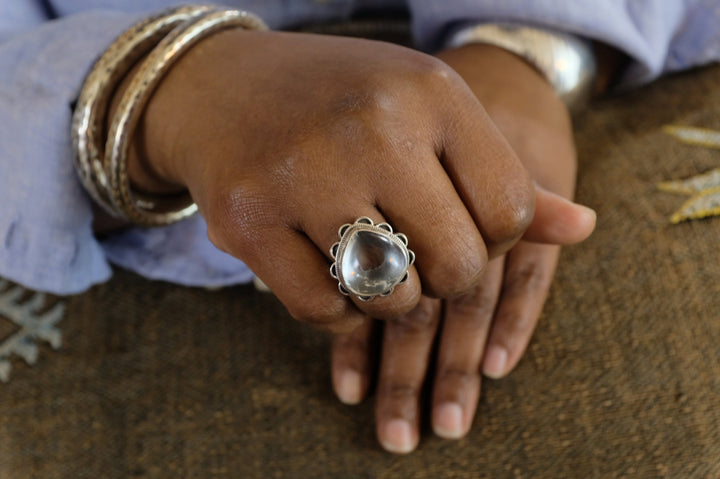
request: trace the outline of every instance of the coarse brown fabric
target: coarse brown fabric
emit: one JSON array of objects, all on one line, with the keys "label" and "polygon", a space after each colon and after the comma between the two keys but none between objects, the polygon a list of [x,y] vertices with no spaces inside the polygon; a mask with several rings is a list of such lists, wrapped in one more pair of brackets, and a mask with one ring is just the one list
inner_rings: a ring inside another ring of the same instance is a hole
[{"label": "coarse brown fabric", "polygon": [[523,361],[507,379],[483,382],[483,396],[471,434],[457,443],[435,438],[426,430],[417,452],[400,458],[383,452],[375,442],[372,399],[357,407],[342,406],[332,395],[328,368],[329,342],[325,335],[293,321],[275,299],[248,286],[209,292],[150,281],[119,271],[111,282],[71,299],[61,324],[64,343],[58,352],[42,346],[38,363],[33,368],[14,360],[10,382],[0,385],[0,478],[230,477],[235,478],[568,478],[647,477],[696,478],[720,477],[720,256],[718,252],[720,218],[669,225],[668,218],[685,198],[657,191],[656,182],[695,175],[720,166],[720,152],[681,144],[663,133],[660,127],[669,123],[720,129],[720,67],[714,67],[665,79],[639,91],[599,102],[576,120],[580,162],[579,201],[598,209],[598,231],[583,245],[565,249],[541,322]]}]

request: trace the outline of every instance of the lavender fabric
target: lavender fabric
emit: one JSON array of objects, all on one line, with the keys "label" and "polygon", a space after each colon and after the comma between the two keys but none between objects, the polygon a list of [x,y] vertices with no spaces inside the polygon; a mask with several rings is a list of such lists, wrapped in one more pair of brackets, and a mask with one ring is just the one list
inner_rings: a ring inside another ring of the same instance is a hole
[{"label": "lavender fabric", "polygon": [[[242,262],[214,248],[206,237],[206,225],[200,216],[172,226],[148,230],[135,228],[99,241],[92,233],[92,205],[73,172],[70,134],[71,109],[85,76],[94,61],[116,36],[146,14],[181,3],[173,0],[1,0],[0,5],[0,231],[0,275],[29,287],[58,294],[74,294],[111,277],[111,262],[148,277],[196,286],[219,286],[249,281],[254,275]],[[628,84],[644,83],[664,73],[720,60],[720,4],[713,0],[606,0],[592,5],[572,0],[398,0],[236,0],[221,3],[255,12],[275,29],[346,19],[358,10],[407,8],[411,13],[415,38],[420,48],[430,51],[440,48],[448,29],[471,22],[513,21],[560,28],[611,44],[628,54],[634,60],[625,78]]]}]

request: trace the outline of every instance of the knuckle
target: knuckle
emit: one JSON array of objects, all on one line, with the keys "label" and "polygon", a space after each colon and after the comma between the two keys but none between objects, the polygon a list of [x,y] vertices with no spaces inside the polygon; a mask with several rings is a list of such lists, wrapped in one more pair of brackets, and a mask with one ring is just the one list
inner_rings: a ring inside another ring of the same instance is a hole
[{"label": "knuckle", "polygon": [[448,87],[455,88],[457,85],[459,77],[455,71],[447,64],[441,60],[430,55],[419,54],[414,57],[414,61],[412,67],[408,69],[413,78],[420,82],[420,84],[432,88],[438,88],[446,92]]},{"label": "knuckle", "polygon": [[348,314],[348,306],[346,300],[341,297],[330,297],[323,295],[321,301],[304,298],[303,300],[295,302],[286,306],[290,315],[297,320],[314,326],[321,329],[329,329],[334,325],[341,322]]},{"label": "knuckle", "polygon": [[502,324],[502,334],[497,335],[494,342],[503,346],[510,351],[517,349],[518,342],[527,341],[532,333],[539,318],[537,315],[529,314],[524,311],[514,310],[501,311],[497,319],[498,324]]},{"label": "knuckle", "polygon": [[503,286],[503,294],[507,296],[514,297],[524,295],[530,292],[537,292],[544,291],[548,288],[550,283],[549,278],[544,269],[538,262],[530,262],[515,268],[508,269]]},{"label": "knuckle", "polygon": [[418,384],[414,384],[406,380],[399,380],[394,378],[387,381],[382,381],[379,386],[379,394],[388,399],[396,401],[413,400],[419,396],[420,391],[420,387]]},{"label": "knuckle", "polygon": [[472,324],[487,324],[494,313],[497,303],[497,295],[493,295],[487,288],[477,286],[468,293],[452,298],[447,304],[447,314],[460,317]]},{"label": "knuckle", "polygon": [[339,117],[352,118],[359,116],[381,116],[384,109],[383,105],[387,102],[385,90],[381,85],[371,84],[362,88],[349,89],[341,94],[335,102],[333,110]]},{"label": "knuckle", "polygon": [[208,236],[213,243],[224,251],[229,251],[239,247],[241,250],[256,243],[261,236],[272,224],[277,222],[277,215],[273,213],[273,201],[266,192],[261,191],[258,187],[251,187],[244,185],[237,185],[217,193],[213,198],[205,216],[207,221]]},{"label": "knuckle", "polygon": [[455,297],[466,293],[476,286],[482,278],[485,272],[487,265],[487,257],[484,250],[473,250],[458,254],[450,255],[455,260],[450,260],[434,265],[429,272],[428,279],[424,284],[428,283],[434,295],[445,298]]},{"label": "knuckle", "polygon": [[528,209],[513,207],[505,210],[499,220],[487,233],[488,238],[493,244],[513,243],[520,239],[529,225],[532,219],[531,215],[527,213]]},{"label": "knuckle", "polygon": [[418,99],[430,93],[446,95],[463,84],[458,74],[444,62],[430,55],[418,52],[412,52],[408,55],[404,53],[390,69],[380,69],[369,72],[359,80],[350,85],[332,102],[331,111],[333,117],[346,118],[361,118],[367,120],[367,124],[372,125],[372,122],[397,117],[398,108],[408,109],[408,105],[418,105]]},{"label": "knuckle", "polygon": [[449,382],[456,386],[458,389],[473,385],[476,383],[479,377],[479,370],[468,370],[456,365],[448,365],[439,369],[438,371],[436,381]]},{"label": "knuckle", "polygon": [[346,365],[359,372],[368,372],[368,365],[365,359],[369,351],[369,345],[367,340],[350,334],[336,336],[333,352],[337,357],[341,357],[344,361]]},{"label": "knuckle", "polygon": [[528,188],[517,191],[510,191],[507,193],[506,206],[500,209],[491,225],[485,233],[490,241],[497,243],[513,242],[519,239],[524,233],[530,225],[533,219],[535,210],[534,195],[534,189]]},{"label": "knuckle", "polygon": [[421,300],[418,304],[412,311],[390,322],[391,327],[388,332],[394,337],[401,336],[408,336],[426,334],[434,331],[439,320],[439,304],[433,301]]},{"label": "knuckle", "polygon": [[371,125],[372,120],[382,119],[393,113],[398,102],[398,94],[399,84],[394,76],[386,71],[372,71],[362,77],[351,82],[341,92],[336,92],[329,102],[329,115],[328,119],[331,124],[336,124],[343,121],[347,121],[351,124],[358,119],[367,121],[361,123],[365,125]]},{"label": "knuckle", "polygon": [[369,303],[356,302],[357,307],[376,319],[381,319],[391,321],[395,321],[404,318],[411,313],[417,307],[421,300],[421,293],[420,285],[413,280],[409,280],[403,285],[395,290],[389,298],[379,298]]},{"label": "knuckle", "polygon": [[[324,129],[325,140],[345,145],[348,148],[363,152],[367,155],[368,159],[372,158],[376,150],[384,151],[389,147],[387,133],[392,118],[397,112],[396,101],[391,94],[376,88],[375,91],[345,92],[333,107],[333,111],[328,116],[328,122]],[[349,171],[357,171],[358,166],[356,161],[343,162],[342,167]]]}]

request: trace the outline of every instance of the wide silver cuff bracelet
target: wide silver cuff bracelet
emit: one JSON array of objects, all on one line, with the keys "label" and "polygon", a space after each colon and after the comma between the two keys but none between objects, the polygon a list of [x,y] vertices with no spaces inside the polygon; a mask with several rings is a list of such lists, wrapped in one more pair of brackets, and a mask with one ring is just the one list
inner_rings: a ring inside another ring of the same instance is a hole
[{"label": "wide silver cuff bracelet", "polygon": [[597,66],[591,43],[587,40],[574,35],[548,29],[531,27],[514,24],[482,24],[459,29],[450,35],[446,44],[447,47],[458,47],[473,43],[482,43],[497,46],[522,57],[542,73],[563,101],[572,109],[587,103],[592,94],[597,72]]}]

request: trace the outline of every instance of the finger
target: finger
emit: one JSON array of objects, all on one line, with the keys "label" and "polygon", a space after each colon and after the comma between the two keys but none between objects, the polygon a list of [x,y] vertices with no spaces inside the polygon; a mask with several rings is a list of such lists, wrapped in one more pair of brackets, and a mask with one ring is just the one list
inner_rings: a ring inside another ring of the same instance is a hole
[{"label": "finger", "polygon": [[462,106],[456,109],[451,120],[453,127],[442,144],[442,157],[444,166],[479,229],[487,247],[489,258],[497,257],[510,249],[519,239],[530,223],[533,217],[535,196],[532,181],[511,147],[477,100],[473,97],[465,100]]},{"label": "finger", "polygon": [[420,408],[420,396],[440,315],[441,301],[423,297],[416,308],[403,318],[385,323],[378,388],[376,410],[376,422],[378,439],[382,446],[390,452],[402,454],[410,452],[416,447],[419,440]]},{"label": "finger", "polygon": [[[416,254],[416,266],[421,279],[424,294],[437,297],[453,297],[472,289],[480,280],[486,268],[487,256],[484,242],[476,225],[435,155],[428,153],[425,158],[412,163],[404,163],[404,169],[395,171],[388,169],[376,179],[383,185],[378,196],[378,205],[397,228],[408,236],[410,246]],[[407,188],[396,188],[402,182],[408,182],[408,178],[412,178]]]},{"label": "finger", "polygon": [[[339,241],[339,229],[343,224],[353,224],[357,218],[364,216],[370,218],[374,224],[388,223],[387,219],[374,207],[358,204],[354,206],[339,202],[332,202],[325,206],[306,210],[316,212],[310,217],[306,217],[299,226],[318,247],[323,247],[328,258],[323,262],[326,266],[326,275],[330,276],[331,246]],[[395,287],[389,296],[375,296],[369,301],[363,301],[353,294],[347,296],[359,310],[376,319],[388,319],[397,318],[413,309],[419,300],[421,292],[421,282],[414,266],[409,266],[408,271],[408,279]],[[337,279],[335,281],[336,294],[340,295]],[[358,213],[357,217],[349,216]]]},{"label": "finger", "polygon": [[507,256],[502,290],[483,361],[483,373],[490,378],[500,378],[514,368],[525,350],[539,318],[552,280],[559,256],[559,246],[522,242],[517,244]]},{"label": "finger", "polygon": [[596,214],[594,210],[571,201],[557,194],[536,185],[535,217],[523,236],[523,240],[540,243],[567,245],[578,243],[587,239],[595,228],[596,220]]},{"label": "finger", "polygon": [[364,319],[365,315],[337,291],[337,282],[328,274],[328,261],[306,236],[289,227],[277,225],[278,221],[263,212],[273,210],[256,203],[250,196],[241,195],[227,200],[215,210],[205,213],[208,223],[208,236],[216,247],[240,259],[266,284],[286,307],[291,316],[318,328],[338,333],[353,331]]},{"label": "finger", "polygon": [[372,365],[373,351],[373,342],[375,327],[375,321],[368,317],[360,326],[350,333],[338,334],[333,337],[331,356],[331,365],[333,389],[341,402],[352,405],[360,403],[367,394],[373,369]]},{"label": "finger", "polygon": [[502,281],[504,258],[500,257],[490,262],[484,278],[472,293],[446,301],[433,394],[432,422],[433,430],[438,436],[450,439],[457,439],[467,434],[471,426],[479,398],[481,381],[480,372],[484,348],[493,318]]}]

